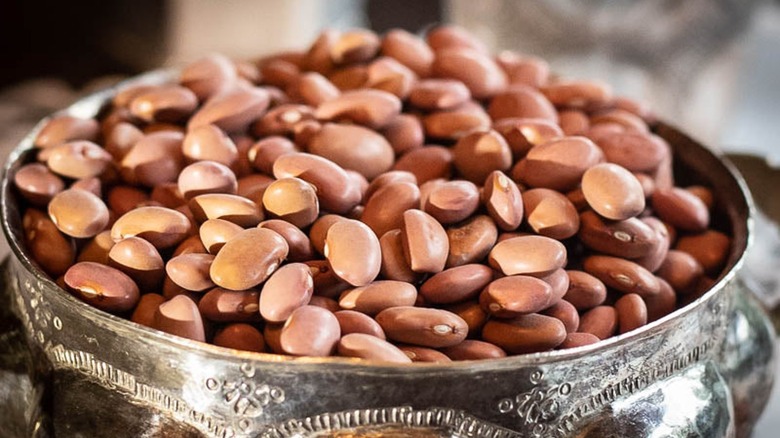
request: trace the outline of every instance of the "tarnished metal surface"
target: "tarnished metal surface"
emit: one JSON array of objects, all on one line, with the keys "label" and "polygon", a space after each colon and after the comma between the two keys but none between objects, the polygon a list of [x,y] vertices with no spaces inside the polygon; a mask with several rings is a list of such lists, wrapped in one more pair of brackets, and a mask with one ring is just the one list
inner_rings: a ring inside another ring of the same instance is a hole
[{"label": "tarnished metal surface", "polygon": [[[3,181],[3,224],[13,251],[3,270],[6,280],[2,300],[10,300],[18,323],[0,325],[0,380],[20,383],[8,393],[0,392],[0,433],[4,436],[91,436],[136,437],[153,436],[258,437],[543,437],[678,436],[721,437],[746,436],[764,404],[772,385],[773,333],[739,276],[750,230],[750,205],[741,182],[721,159],[673,129],[662,125],[657,131],[674,145],[678,162],[685,164],[692,182],[708,181],[725,201],[719,207],[722,224],[736,237],[728,271],[711,291],[691,305],[637,331],[582,348],[478,362],[437,365],[377,366],[346,359],[285,359],[278,356],[235,352],[163,334],[101,312],[62,292],[37,269],[20,247],[20,219],[6,175]],[[109,94],[102,94],[75,107],[83,115],[92,115]],[[7,172],[14,173],[31,142],[30,136],[13,155]]]}]

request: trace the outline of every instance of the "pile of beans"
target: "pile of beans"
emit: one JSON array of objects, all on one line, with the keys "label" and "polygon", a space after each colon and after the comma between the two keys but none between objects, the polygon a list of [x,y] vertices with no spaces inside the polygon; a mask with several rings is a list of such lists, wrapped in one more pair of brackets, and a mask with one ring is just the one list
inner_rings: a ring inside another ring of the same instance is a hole
[{"label": "pile of beans", "polygon": [[185,67],[173,84],[136,84],[120,89],[96,119],[54,116],[35,139],[35,159],[12,175],[25,206],[23,225],[26,248],[40,267],[68,292],[94,307],[168,333],[233,349],[301,356],[343,356],[393,362],[485,359],[587,345],[641,327],[702,295],[722,271],[730,246],[730,237],[709,227],[714,198],[707,186],[675,187],[669,144],[652,133],[653,116],[640,103],[614,96],[604,83],[556,78],[543,60],[510,52],[493,55],[471,35],[455,26],[440,26],[421,38],[398,29],[381,36],[366,30],[324,31],[307,51],[278,53],[250,63],[212,54]]}]

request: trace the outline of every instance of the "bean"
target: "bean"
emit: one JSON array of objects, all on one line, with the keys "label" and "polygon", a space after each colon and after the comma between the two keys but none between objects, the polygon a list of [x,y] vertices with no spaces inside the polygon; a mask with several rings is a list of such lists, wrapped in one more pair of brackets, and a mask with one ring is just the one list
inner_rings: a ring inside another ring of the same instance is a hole
[{"label": "bean", "polygon": [[386,232],[380,239],[380,245],[382,262],[381,263],[380,275],[390,280],[404,281],[410,283],[415,283],[420,279],[422,274],[415,273],[411,268],[404,255],[401,231],[400,228]]},{"label": "bean", "polygon": [[397,347],[390,343],[382,339],[367,334],[359,333],[351,333],[343,336],[338,344],[338,352],[340,356],[359,358],[374,361],[396,363],[411,363],[412,361],[406,354]]},{"label": "bean", "polygon": [[556,106],[578,107],[602,103],[608,101],[612,95],[610,88],[604,83],[593,81],[558,81],[544,86],[540,89],[545,96]]},{"label": "bean", "polygon": [[460,303],[448,305],[443,309],[450,311],[466,321],[468,328],[468,337],[478,337],[484,325],[487,321],[489,316],[482,307],[477,300],[473,300]]},{"label": "bean", "polygon": [[445,266],[449,268],[477,262],[483,261],[497,241],[498,233],[495,223],[489,216],[481,215],[477,215],[460,224],[450,227],[446,231],[450,248]]},{"label": "bean", "polygon": [[371,229],[361,222],[354,220],[341,220],[332,225],[327,231],[323,253],[337,276],[353,286],[364,286],[373,281],[379,273],[381,266],[381,251],[379,241]]},{"label": "bean", "polygon": [[642,298],[636,294],[627,294],[618,299],[615,303],[614,307],[618,315],[619,333],[622,334],[634,330],[647,324],[648,314],[646,305]]},{"label": "bean", "polygon": [[97,121],[93,119],[86,119],[68,115],[59,115],[48,120],[38,133],[34,142],[35,146],[39,148],[47,148],[70,142],[82,140],[87,141],[96,141],[99,133],[99,126]]},{"label": "bean", "polygon": [[138,324],[148,327],[153,328],[154,324],[154,316],[159,306],[167,300],[161,295],[153,293],[148,293],[141,296],[134,310],[130,320]]},{"label": "bean", "polygon": [[482,331],[482,339],[496,345],[511,354],[521,354],[539,352],[551,350],[561,344],[567,336],[565,327],[561,321],[552,317],[536,314],[520,315],[514,319],[504,320],[493,319],[487,322]]},{"label": "bean", "polygon": [[452,361],[450,358],[443,353],[435,349],[411,345],[399,345],[399,349],[405,354],[414,362],[439,363],[448,363]]},{"label": "bean", "polygon": [[228,240],[244,229],[231,222],[221,219],[208,219],[199,226],[199,236],[205,249],[211,254],[217,254]]},{"label": "bean", "polygon": [[390,57],[379,57],[369,64],[366,71],[367,79],[364,86],[388,92],[398,97],[403,100],[406,99],[410,92],[412,87],[417,80],[417,75],[410,69],[396,60]]},{"label": "bean", "polygon": [[411,90],[408,98],[410,103],[418,108],[430,111],[445,110],[454,108],[464,103],[468,102],[471,98],[471,94],[468,88],[460,81],[452,79],[425,79],[417,82]]},{"label": "bean", "polygon": [[260,223],[263,219],[263,215],[262,211],[257,204],[252,201],[242,197],[235,195],[220,193],[209,193],[196,196],[189,200],[188,206],[196,220],[200,223],[202,223],[209,219],[222,219],[236,224],[242,227],[253,227]]},{"label": "bean", "polygon": [[485,45],[467,30],[456,25],[438,25],[427,32],[426,39],[428,44],[435,52],[446,48],[466,48],[486,53],[487,49]]},{"label": "bean", "polygon": [[476,340],[471,340],[467,339],[459,344],[452,346],[443,348],[442,352],[448,356],[452,360],[472,360],[495,359],[506,357],[507,355],[505,351],[496,345],[487,342]]},{"label": "bean", "polygon": [[607,286],[615,289],[624,293],[635,293],[641,296],[650,296],[658,293],[660,286],[655,276],[651,273],[639,265],[628,260],[607,256],[592,255],[585,259],[583,265],[585,271],[598,278]]},{"label": "bean", "polygon": [[653,192],[652,198],[652,206],[656,214],[660,219],[681,230],[695,232],[701,232],[706,230],[709,225],[709,210],[706,204],[692,193],[684,189],[674,187],[669,189],[658,189]]},{"label": "bean", "polygon": [[624,258],[634,259],[648,256],[658,244],[659,236],[651,227],[639,219],[631,218],[620,221],[606,221],[592,211],[585,211],[580,216],[581,227],[579,233],[580,240],[589,248],[606,254]]},{"label": "bean", "polygon": [[511,275],[492,281],[480,294],[480,303],[485,311],[498,318],[511,318],[526,314],[535,313],[548,307],[551,296],[551,289],[550,285],[539,279],[533,277],[520,275]]},{"label": "bean", "polygon": [[478,131],[465,135],[458,140],[453,149],[453,164],[464,178],[476,184],[481,184],[493,171],[507,171],[512,165],[512,153],[503,137],[497,131],[489,130],[484,132]]},{"label": "bean", "polygon": [[347,64],[363,62],[369,60],[375,56],[379,49],[380,43],[379,37],[374,33],[368,30],[358,29],[354,29],[340,34],[334,41],[330,48],[330,55],[334,64]]},{"label": "bean", "polygon": [[287,103],[272,107],[252,125],[251,130],[257,137],[276,136],[283,136],[293,134],[296,130],[297,126],[310,122],[315,121],[314,110],[311,106],[298,104]]},{"label": "bean", "polygon": [[[111,237],[111,233],[110,230],[105,230],[88,240],[78,253],[77,261],[90,261],[98,263],[107,264],[109,263],[109,254],[111,249],[115,243]],[[31,212],[35,210],[28,210]]]},{"label": "bean", "polygon": [[191,253],[199,253],[204,254],[208,252],[201,240],[199,235],[193,234],[188,237],[182,241],[179,245],[177,245],[171,257]]},{"label": "bean", "polygon": [[256,322],[260,320],[258,301],[260,298],[260,293],[256,290],[251,289],[247,290],[237,291],[215,287],[206,292],[198,302],[198,308],[203,317],[211,321],[218,322]]},{"label": "bean", "polygon": [[164,85],[146,91],[135,96],[129,104],[129,108],[132,115],[146,122],[167,122],[174,123],[186,118],[194,112],[198,105],[198,98],[192,91],[185,87],[173,85]]},{"label": "bean", "polygon": [[514,237],[500,242],[494,246],[489,255],[489,262],[491,266],[507,275],[525,275],[542,276],[550,274],[554,271],[565,266],[567,259],[567,252],[565,247],[558,241],[546,237],[529,235],[529,236]]},{"label": "bean", "polygon": [[319,214],[319,204],[315,187],[300,178],[281,178],[271,183],[263,193],[263,206],[267,212],[273,216],[286,221],[300,228],[304,228],[312,224]]},{"label": "bean", "polygon": [[121,271],[130,277],[139,287],[143,291],[153,291],[158,289],[162,283],[165,272],[164,262],[158,250],[149,242],[140,238],[131,236],[116,242],[110,249],[107,255],[107,264]]},{"label": "bean", "polygon": [[292,263],[283,266],[275,271],[264,284],[260,296],[259,307],[260,313],[266,321],[275,322],[283,322],[288,319],[295,309],[308,304],[314,291],[314,282],[309,267],[301,263]]},{"label": "bean", "polygon": [[471,216],[478,209],[480,196],[478,187],[469,181],[449,181],[438,185],[428,194],[423,210],[443,224],[451,224],[459,222]]},{"label": "bean", "polygon": [[713,192],[710,188],[700,185],[695,185],[684,188],[685,190],[692,194],[701,200],[707,208],[711,212],[715,204],[715,196]]},{"label": "bean", "polygon": [[266,351],[265,341],[260,331],[256,328],[248,324],[242,323],[236,323],[225,326],[214,335],[213,342],[217,346],[245,351],[249,351],[262,353]]},{"label": "bean", "polygon": [[170,334],[202,342],[205,342],[205,331],[203,321],[198,309],[197,304],[191,299],[185,295],[178,295],[166,302],[161,304],[158,308],[154,318],[154,328]]},{"label": "bean", "polygon": [[564,349],[575,348],[594,344],[600,341],[600,339],[594,335],[590,333],[574,332],[576,333],[569,333],[563,343],[558,346],[559,349]]},{"label": "bean", "polygon": [[401,239],[406,260],[413,271],[418,272],[437,273],[444,269],[449,251],[449,242],[444,228],[431,216],[420,210],[407,210],[403,215],[403,222],[401,230]]},{"label": "bean", "polygon": [[658,136],[640,132],[618,132],[596,137],[596,142],[603,152],[607,161],[621,166],[632,172],[654,172],[670,152],[668,144]]},{"label": "bean", "polygon": [[550,307],[561,301],[568,291],[570,280],[566,271],[562,268],[554,271],[550,274],[538,278],[550,285],[551,289],[551,293],[550,300],[548,304]]},{"label": "bean", "polygon": [[574,333],[579,329],[580,319],[577,309],[570,303],[564,300],[560,300],[555,304],[549,307],[542,312],[543,315],[554,317],[563,323],[568,334]]},{"label": "bean", "polygon": [[605,305],[601,305],[587,311],[580,318],[580,322],[579,331],[593,334],[601,340],[611,337],[618,331],[618,313],[614,307]]},{"label": "bean", "polygon": [[613,108],[602,112],[598,112],[593,115],[590,120],[593,125],[597,125],[603,123],[620,125],[627,132],[647,133],[649,129],[646,122],[639,116],[627,110],[619,108]]},{"label": "bean", "polygon": [[318,119],[327,121],[338,120],[344,120],[377,129],[387,125],[401,110],[401,101],[395,95],[380,90],[365,89],[361,90],[346,91],[337,98],[321,103],[315,111],[315,115]]},{"label": "bean", "polygon": [[387,339],[384,332],[379,324],[371,317],[363,313],[352,310],[339,310],[334,312],[334,314],[338,320],[341,330],[342,336],[352,333],[361,333],[373,336],[383,340]]},{"label": "bean", "polygon": [[606,287],[602,281],[592,275],[582,271],[573,270],[566,271],[569,278],[569,287],[563,299],[571,303],[578,310],[587,310],[602,304],[605,300],[607,295]]},{"label": "bean", "polygon": [[184,168],[178,177],[178,188],[184,199],[189,200],[196,196],[207,193],[220,193],[235,194],[238,188],[236,176],[228,167],[215,161],[204,160],[192,164]]},{"label": "bean", "polygon": [[490,128],[491,124],[491,120],[489,116],[482,107],[470,101],[450,109],[438,111],[425,115],[422,120],[425,133],[428,137],[445,140],[456,140],[472,132],[479,130],[486,130]]},{"label": "bean", "polygon": [[465,321],[453,313],[440,309],[400,306],[386,309],[376,315],[375,319],[380,325],[389,339],[396,341],[425,347],[440,348],[458,344],[464,340],[468,332],[468,327]]},{"label": "bean", "polygon": [[70,267],[64,274],[64,282],[68,290],[75,296],[85,302],[101,310],[112,313],[122,313],[132,310],[136,305],[140,297],[138,288],[131,278],[115,268],[92,262],[78,262]]},{"label": "bean", "polygon": [[582,111],[574,109],[559,111],[559,124],[564,134],[569,136],[578,135],[584,135],[590,130],[590,121],[587,115]]},{"label": "bean", "polygon": [[183,166],[182,143],[184,137],[180,133],[169,131],[164,131],[146,135],[135,143],[123,158],[120,165],[120,173],[124,181],[129,184],[151,187],[168,182],[175,182]]},{"label": "bean", "polygon": [[223,55],[217,54],[211,54],[187,65],[182,71],[180,78],[180,83],[194,92],[198,99],[202,101],[233,85],[237,78],[237,73],[231,61]]},{"label": "bean", "polygon": [[667,254],[670,247],[670,243],[671,239],[669,230],[663,222],[654,217],[647,217],[639,219],[651,228],[655,234],[655,243],[648,253],[643,257],[636,259],[635,262],[654,273],[661,265]]},{"label": "bean", "polygon": [[360,64],[355,64],[336,69],[327,74],[327,78],[342,92],[353,90],[358,91],[366,86],[368,78],[368,69],[366,65]]},{"label": "bean", "polygon": [[46,164],[51,171],[58,175],[69,178],[78,179],[98,176],[104,173],[110,165],[112,156],[97,144],[87,141],[81,140],[52,146],[46,149]]},{"label": "bean", "polygon": [[548,99],[534,87],[524,85],[516,84],[497,94],[491,99],[487,110],[490,116],[494,120],[498,120],[506,118],[524,118],[548,120],[554,123],[558,123],[558,115],[556,109]]},{"label": "bean", "polygon": [[332,161],[345,169],[356,170],[368,179],[372,179],[390,169],[393,164],[394,158],[393,149],[386,139],[375,131],[359,126],[341,125],[327,122],[313,137],[309,145],[309,151]]},{"label": "bean", "polygon": [[51,199],[65,188],[65,183],[61,178],[52,172],[45,165],[38,163],[31,163],[20,167],[13,177],[14,184],[24,198],[32,204],[41,207],[46,206]]},{"label": "bean", "polygon": [[695,291],[697,285],[704,274],[704,270],[701,264],[691,255],[685,252],[677,250],[670,250],[656,273],[656,275],[665,280],[678,294],[685,295]]},{"label": "bean", "polygon": [[412,115],[402,113],[391,120],[387,125],[382,128],[381,133],[391,146],[395,154],[402,154],[408,151],[422,147],[425,140],[422,123],[419,117]]},{"label": "bean", "polygon": [[329,80],[321,74],[314,72],[309,72],[301,74],[296,70],[290,78],[285,80],[286,84],[281,84],[282,87],[287,87],[288,94],[298,101],[310,106],[315,107],[323,103],[337,98],[341,93],[339,89]]},{"label": "bean", "polygon": [[428,302],[432,303],[443,304],[456,303],[476,298],[480,291],[488,285],[493,277],[493,272],[489,267],[478,264],[467,264],[461,266],[450,268],[432,276],[422,284],[419,291]]},{"label": "bean", "polygon": [[731,239],[725,234],[719,231],[713,230],[707,230],[702,233],[681,237],[674,248],[689,254],[697,260],[707,274],[712,275],[718,272],[725,263],[731,247]]},{"label": "bean", "polygon": [[214,287],[215,283],[210,278],[209,272],[215,256],[210,254],[190,253],[176,256],[170,259],[165,266],[165,270],[169,278],[177,285],[186,290],[199,292]]},{"label": "bean", "polygon": [[159,249],[169,248],[176,245],[189,235],[192,229],[189,219],[183,214],[175,210],[162,207],[151,206],[147,207],[139,207],[124,214],[118,218],[111,228],[111,236],[116,242],[130,236],[136,236],[146,240]]},{"label": "bean", "polygon": [[615,220],[622,220],[637,216],[645,207],[644,193],[640,184],[636,177],[623,167],[610,163],[602,163],[592,167],[585,172],[582,177],[582,188],[584,196],[591,208],[605,218]]},{"label": "bean", "polygon": [[548,142],[558,137],[563,137],[564,133],[558,125],[550,121],[541,119],[509,117],[498,120],[493,123],[492,128],[503,136],[512,151],[513,159],[517,160],[525,157],[532,148]]},{"label": "bean", "polygon": [[73,241],[68,237],[60,232],[55,224],[44,213],[29,207],[25,212],[22,221],[22,227],[24,231],[24,240],[34,259],[43,270],[53,277],[57,277],[65,273],[72,264],[75,258],[75,246]]},{"label": "bean", "polygon": [[506,75],[492,58],[485,53],[467,48],[448,48],[435,51],[435,56],[432,66],[432,73],[436,76],[457,79],[464,83],[475,99],[482,99],[492,97],[504,89],[508,83]]},{"label": "bean", "polygon": [[257,228],[266,228],[276,232],[284,238],[288,245],[289,250],[287,260],[291,262],[301,262],[311,260],[314,256],[314,251],[309,237],[294,225],[282,220],[274,219],[261,222]]},{"label": "bean", "polygon": [[418,37],[402,29],[392,29],[385,34],[381,42],[381,54],[395,59],[409,68],[421,77],[425,77],[429,76],[434,56],[432,49],[422,40]]},{"label": "bean", "polygon": [[270,97],[268,92],[261,88],[236,85],[210,97],[190,119],[186,127],[190,131],[205,125],[213,125],[228,133],[237,133],[244,132],[250,124],[262,116],[270,104]]},{"label": "bean", "polygon": [[78,238],[88,238],[93,237],[105,229],[109,221],[109,210],[100,198],[89,192],[76,189],[69,189],[58,193],[51,200],[48,205],[48,214],[52,221],[60,231],[70,236]]},{"label": "bean", "polygon": [[396,171],[406,171],[414,175],[418,184],[423,184],[428,181],[440,178],[449,178],[452,171],[453,156],[451,151],[445,147],[428,145],[421,148],[410,150],[403,154],[395,163],[392,169]]},{"label": "bean", "polygon": [[575,207],[567,197],[554,190],[542,188],[526,190],[522,195],[524,219],[535,233],[558,240],[563,240],[573,236],[580,230],[581,221]]},{"label": "bean", "polygon": [[266,280],[286,257],[288,252],[288,246],[285,240],[276,232],[263,228],[250,228],[242,231],[226,242],[214,259],[210,268],[210,277],[215,284],[226,289],[235,290],[245,290],[256,286]]},{"label": "bean", "polygon": [[343,214],[349,211],[357,205],[361,198],[361,194],[352,183],[349,177],[341,167],[329,160],[319,156],[303,153],[290,153],[277,158],[273,166],[273,173],[276,178],[297,177],[315,186],[320,204],[323,209],[338,214]]},{"label": "bean", "polygon": [[375,281],[367,285],[347,290],[342,293],[339,300],[339,304],[342,309],[353,310],[369,315],[375,315],[388,308],[402,306],[413,306],[417,299],[417,290],[413,285],[405,282],[389,280]]},{"label": "bean", "polygon": [[279,338],[280,348],[284,353],[296,356],[308,356],[317,357],[330,356],[335,350],[341,336],[339,322],[332,312],[319,307],[307,305],[294,310],[283,326]]},{"label": "bean", "polygon": [[528,152],[524,160],[520,161],[511,172],[518,180],[532,187],[539,187],[553,189],[559,191],[566,191],[576,188],[582,179],[584,185],[584,175],[590,169],[604,161],[604,154],[592,141],[584,137],[575,136],[556,138],[532,148]]},{"label": "bean", "polygon": [[498,54],[497,61],[502,68],[507,74],[510,84],[521,84],[539,88],[548,82],[550,74],[550,68],[548,63],[542,59],[534,56],[520,55],[507,49]]},{"label": "bean", "polygon": [[505,231],[512,231],[518,228],[523,220],[524,210],[523,198],[519,189],[516,184],[500,171],[496,170],[488,175],[483,186],[482,197],[482,201],[486,208],[489,215],[495,222],[498,227]]}]

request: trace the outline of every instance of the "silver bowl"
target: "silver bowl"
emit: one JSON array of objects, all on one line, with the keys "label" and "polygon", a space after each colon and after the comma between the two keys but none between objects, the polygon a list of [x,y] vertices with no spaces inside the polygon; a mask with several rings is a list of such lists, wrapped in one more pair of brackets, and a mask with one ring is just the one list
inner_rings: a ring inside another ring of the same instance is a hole
[{"label": "silver bowl", "polygon": [[[23,247],[19,204],[10,180],[20,166],[31,158],[35,129],[11,154],[2,184],[2,224],[13,253],[3,264],[0,292],[0,436],[222,437],[504,437],[747,437],[765,405],[774,381],[774,330],[744,281],[744,258],[751,239],[753,207],[744,182],[725,159],[668,125],[660,124],[654,130],[672,145],[677,165],[685,169],[686,181],[710,184],[720,199],[717,215],[721,226],[734,237],[727,267],[712,289],[694,302],[638,330],[585,347],[498,359],[447,364],[378,365],[346,359],[284,358],[280,356],[233,351],[165,334],[99,311],[65,293],[40,270]],[[84,117],[95,116],[117,90],[111,89],[79,101],[64,112]],[[170,73],[155,72],[137,80],[158,83],[171,79]]]}]

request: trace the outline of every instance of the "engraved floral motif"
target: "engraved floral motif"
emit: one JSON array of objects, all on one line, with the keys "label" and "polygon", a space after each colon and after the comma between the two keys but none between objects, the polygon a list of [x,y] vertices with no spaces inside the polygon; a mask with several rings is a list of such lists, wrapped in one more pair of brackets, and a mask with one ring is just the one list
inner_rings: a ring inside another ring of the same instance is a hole
[{"label": "engraved floral motif", "polygon": [[529,390],[512,397],[501,399],[498,404],[498,409],[500,413],[508,415],[516,415],[524,425],[531,425],[532,436],[549,436],[550,431],[547,426],[561,415],[561,407],[563,400],[572,393],[572,385],[567,382],[551,385],[543,385],[544,375],[541,370],[536,370],[531,375],[529,379],[533,387]]},{"label": "engraved floral motif", "polygon": [[33,316],[27,320],[28,329],[32,337],[42,344],[47,341],[45,332],[51,332],[52,327],[57,330],[62,330],[62,322],[60,318],[54,314],[50,304],[43,294],[44,286],[39,280],[34,282],[28,278],[23,281],[22,287],[29,299],[29,313]]},{"label": "engraved floral motif", "polygon": [[219,392],[226,404],[230,406],[235,414],[245,417],[256,417],[262,414],[265,408],[272,404],[281,404],[285,398],[285,393],[281,388],[253,380],[255,372],[254,366],[245,363],[240,366],[241,376],[236,379],[226,379],[208,378],[205,383],[207,389],[212,392]]}]

